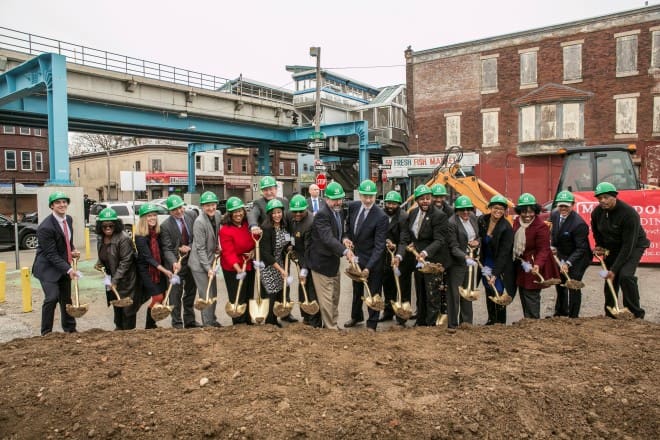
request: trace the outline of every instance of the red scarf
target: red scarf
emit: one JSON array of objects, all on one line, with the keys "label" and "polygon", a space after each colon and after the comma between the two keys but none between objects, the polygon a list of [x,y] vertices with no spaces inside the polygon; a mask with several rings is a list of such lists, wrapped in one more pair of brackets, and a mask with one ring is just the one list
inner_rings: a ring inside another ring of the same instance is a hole
[{"label": "red scarf", "polygon": [[[152,256],[160,265],[161,261],[160,250],[158,240],[158,235],[155,227],[153,228],[149,228],[149,245]],[[152,281],[157,285],[160,281],[160,271],[155,267],[149,264],[149,272]]]}]

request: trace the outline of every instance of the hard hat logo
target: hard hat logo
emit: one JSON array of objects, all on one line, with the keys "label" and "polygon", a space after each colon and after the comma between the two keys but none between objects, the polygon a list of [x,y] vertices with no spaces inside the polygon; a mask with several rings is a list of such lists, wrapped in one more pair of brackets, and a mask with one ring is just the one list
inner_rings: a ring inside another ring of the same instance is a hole
[{"label": "hard hat logo", "polygon": [[608,182],[601,182],[596,186],[594,195],[597,197],[604,194],[611,194],[615,196],[618,194],[616,187],[612,184]]}]

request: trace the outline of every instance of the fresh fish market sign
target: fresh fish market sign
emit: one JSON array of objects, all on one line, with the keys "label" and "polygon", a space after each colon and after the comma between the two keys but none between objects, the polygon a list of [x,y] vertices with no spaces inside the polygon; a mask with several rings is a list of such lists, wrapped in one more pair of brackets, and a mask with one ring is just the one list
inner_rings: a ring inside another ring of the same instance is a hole
[{"label": "fresh fish market sign", "polygon": [[[391,167],[387,172],[388,178],[397,178],[408,177],[408,170],[413,169],[417,170],[426,169],[429,173],[441,164],[445,155],[440,154],[436,155],[420,155],[398,156],[384,157],[382,163]],[[461,166],[466,167],[473,167],[479,163],[479,155],[475,153],[464,153],[463,157],[461,160]],[[450,155],[447,161],[447,165],[453,165],[456,155]]]}]

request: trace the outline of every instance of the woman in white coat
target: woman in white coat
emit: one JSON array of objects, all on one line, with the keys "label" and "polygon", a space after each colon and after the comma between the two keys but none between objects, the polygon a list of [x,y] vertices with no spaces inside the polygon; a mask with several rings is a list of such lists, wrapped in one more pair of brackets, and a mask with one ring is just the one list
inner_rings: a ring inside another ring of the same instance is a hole
[{"label": "woman in white coat", "polygon": [[[217,298],[217,288],[215,280],[216,269],[220,267],[219,262],[214,269],[213,263],[220,250],[218,239],[218,232],[221,225],[221,215],[217,208],[218,198],[213,192],[207,191],[201,195],[200,202],[203,212],[195,221],[193,227],[193,240],[188,265],[194,278],[199,297],[205,300],[207,286],[211,279],[211,286],[209,292],[209,299]],[[217,301],[215,301],[201,312],[203,327],[221,327],[215,314]]]}]

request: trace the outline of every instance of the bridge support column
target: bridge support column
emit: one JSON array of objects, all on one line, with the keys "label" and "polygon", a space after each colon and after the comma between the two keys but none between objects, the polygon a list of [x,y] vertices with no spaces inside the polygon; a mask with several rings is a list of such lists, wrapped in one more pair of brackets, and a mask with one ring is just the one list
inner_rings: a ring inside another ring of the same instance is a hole
[{"label": "bridge support column", "polygon": [[268,144],[263,143],[258,145],[258,156],[257,165],[258,163],[257,175],[264,176],[271,174],[270,163],[270,148]]},{"label": "bridge support column", "polygon": [[196,188],[195,162],[195,158],[196,154],[194,150],[190,146],[194,144],[189,144],[188,153],[188,192],[191,194],[195,192]]},{"label": "bridge support column", "polygon": [[38,57],[40,67],[46,83],[47,95],[48,127],[49,153],[49,164],[50,178],[46,185],[71,185],[68,146],[68,114],[67,91],[66,62],[65,56],[54,54],[47,54],[47,57]]},{"label": "bridge support column", "polygon": [[359,126],[355,128],[359,138],[359,181],[361,182],[365,180],[370,178],[369,174],[370,170],[369,165],[369,155],[368,132],[368,123],[365,121],[358,121]]}]

